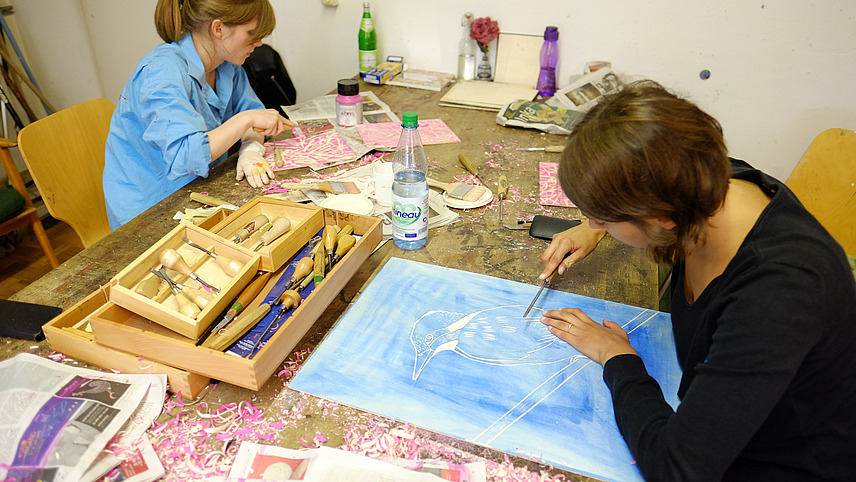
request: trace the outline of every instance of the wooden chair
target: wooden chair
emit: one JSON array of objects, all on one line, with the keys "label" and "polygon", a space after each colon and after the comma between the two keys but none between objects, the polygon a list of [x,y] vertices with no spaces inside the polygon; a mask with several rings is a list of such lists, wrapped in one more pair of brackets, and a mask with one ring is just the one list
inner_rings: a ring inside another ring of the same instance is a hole
[{"label": "wooden chair", "polygon": [[0,224],[0,236],[4,235],[28,225],[32,225],[33,230],[53,269],[60,265],[37,212],[27,190],[24,182],[8,149],[16,146],[16,141],[0,138],[0,159],[9,181],[13,187],[24,199],[23,209],[14,216]]},{"label": "wooden chair", "polygon": [[102,184],[102,174],[105,161],[105,146],[114,106],[108,99],[93,99],[62,110],[30,124],[18,133],[18,146],[31,175],[49,211],[53,217],[70,225],[79,236],[84,247],[89,247],[111,231],[107,217]]},{"label": "wooden chair", "polygon": [[822,131],[810,145],[786,181],[786,185],[793,191],[804,205],[842,246],[847,254],[856,255],[856,131],[837,128]]}]

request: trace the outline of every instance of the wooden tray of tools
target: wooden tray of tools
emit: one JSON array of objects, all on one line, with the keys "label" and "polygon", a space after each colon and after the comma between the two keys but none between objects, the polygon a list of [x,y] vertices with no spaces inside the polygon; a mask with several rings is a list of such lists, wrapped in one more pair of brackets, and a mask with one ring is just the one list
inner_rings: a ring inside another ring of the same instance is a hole
[{"label": "wooden tray of tools", "polygon": [[[225,240],[189,223],[181,223],[111,279],[110,301],[187,337],[198,338],[257,273],[260,259],[259,255]],[[173,289],[166,279],[183,285]],[[216,258],[206,253],[215,253]],[[159,275],[151,271],[161,271]]]},{"label": "wooden tray of tools", "polygon": [[[382,240],[381,222],[378,218],[323,209],[323,224],[339,226],[347,231],[350,225],[357,240],[317,285],[309,284],[310,293],[287,317],[260,348],[249,357],[243,357],[203,346],[197,346],[196,341],[166,328],[114,303],[107,303],[91,315],[90,322],[95,339],[99,344],[143,356],[156,361],[253,390],[258,390],[289,355],[296,345]],[[265,288],[248,306],[243,313],[247,315],[264,301],[269,291],[281,276],[287,275],[298,261],[296,256],[273,275]],[[241,321],[240,313],[234,322]]]},{"label": "wooden tray of tools", "polygon": [[[257,253],[261,256],[260,270],[270,272],[276,271],[281,267],[316,233],[325,226],[321,207],[261,196],[256,196],[210,229],[211,232]],[[284,234],[279,235],[284,226],[289,226]]]},{"label": "wooden tray of tools", "polygon": [[185,397],[195,398],[209,383],[209,377],[148,360],[135,355],[101,345],[96,343],[88,322],[91,314],[108,303],[109,285],[89,295],[41,327],[51,349],[76,359],[102,368],[126,373],[149,374],[166,374],[170,390]]}]

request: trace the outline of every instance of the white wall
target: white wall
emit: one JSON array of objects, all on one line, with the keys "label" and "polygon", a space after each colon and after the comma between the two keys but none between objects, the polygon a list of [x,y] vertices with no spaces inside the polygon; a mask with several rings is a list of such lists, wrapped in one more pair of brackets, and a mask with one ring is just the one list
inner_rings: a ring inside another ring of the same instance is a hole
[{"label": "white wall", "polygon": [[[461,13],[472,10],[476,17],[490,16],[498,21],[502,32],[541,34],[546,25],[556,25],[560,33],[560,84],[581,71],[586,60],[609,60],[618,73],[651,78],[688,96],[721,121],[732,156],[740,157],[780,178],[785,178],[814,137],[830,126],[856,129],[856,21],[856,3],[845,0],[807,2],[800,0],[729,0],[713,1],[659,0],[651,3],[632,0],[542,0],[523,2],[516,0],[372,0],[372,11],[378,33],[381,55],[401,55],[414,67],[455,72]],[[159,42],[152,23],[155,0],[6,0],[13,5],[31,66],[47,97],[60,108],[100,95],[115,101],[138,59]],[[326,7],[318,0],[272,0],[279,25],[267,42],[280,52],[295,83],[300,101],[330,92],[338,79],[357,73],[356,40],[362,1],[340,0],[339,7]],[[700,80],[699,73],[706,68],[712,73],[709,80]]]}]

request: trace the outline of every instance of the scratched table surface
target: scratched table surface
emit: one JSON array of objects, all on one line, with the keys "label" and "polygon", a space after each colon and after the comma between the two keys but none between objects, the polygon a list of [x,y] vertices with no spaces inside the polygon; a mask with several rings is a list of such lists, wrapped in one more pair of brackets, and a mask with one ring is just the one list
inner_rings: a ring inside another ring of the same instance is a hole
[{"label": "scratched table surface", "polygon": [[[560,155],[538,151],[517,151],[516,147],[540,147],[564,143],[564,137],[529,129],[503,127],[495,123],[495,112],[438,106],[442,92],[363,84],[360,89],[374,91],[397,115],[412,109],[423,119],[442,119],[462,141],[458,143],[425,146],[431,177],[447,182],[467,175],[457,158],[460,152],[468,156],[479,169],[480,176],[493,190],[500,175],[506,175],[511,189],[504,205],[504,221],[530,220],[536,213],[571,219],[581,218],[578,208],[539,206],[538,166],[541,161],[558,161]],[[370,256],[295,349],[295,353],[316,347],[388,259],[398,257],[537,285],[541,268],[539,257],[549,242],[529,237],[527,231],[505,229],[499,221],[498,199],[481,208],[461,211],[459,222],[431,230],[426,248],[406,252],[388,242]],[[189,192],[205,192],[239,206],[262,191],[250,189],[246,181],[236,182],[234,156],[213,169],[207,178],[197,179],[16,294],[13,300],[69,307],[105,283],[175,226],[174,213],[200,206],[189,198]],[[298,449],[314,434],[322,433],[331,447],[347,443],[353,426],[400,427],[401,423],[343,407],[337,407],[287,388],[288,376],[274,375],[257,393],[225,383],[210,386],[196,401],[183,400],[184,406],[214,405],[247,401],[266,411],[266,416],[282,418],[276,411],[288,411],[290,421],[270,440],[253,440]],[[641,250],[631,248],[607,236],[590,256],[553,281],[554,289],[653,309],[657,307],[657,267]],[[423,442],[426,453],[430,447],[460,461],[474,457],[507,464],[504,454],[415,427],[408,427]],[[46,342],[36,343],[2,337],[0,344],[0,360],[24,351],[48,356],[51,352]],[[589,478],[512,455],[509,460],[516,467],[585,481]],[[195,439],[197,450],[222,450],[223,442]],[[279,179],[309,175],[308,167],[278,173]],[[173,474],[181,472],[180,461],[166,465]],[[321,174],[331,174],[356,163],[325,169]],[[163,412],[160,422],[175,418],[175,410]],[[426,458],[438,454],[425,453]]]}]

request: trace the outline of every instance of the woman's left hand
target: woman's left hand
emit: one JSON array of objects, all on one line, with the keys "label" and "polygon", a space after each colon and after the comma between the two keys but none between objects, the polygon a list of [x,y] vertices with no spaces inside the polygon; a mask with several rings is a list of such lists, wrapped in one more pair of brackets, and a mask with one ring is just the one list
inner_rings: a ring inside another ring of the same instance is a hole
[{"label": "woman's left hand", "polygon": [[541,322],[549,326],[549,330],[555,335],[568,343],[592,360],[602,365],[612,357],[622,354],[638,354],[630,343],[628,334],[616,323],[608,320],[603,320],[603,324],[598,323],[593,320],[581,310],[577,308],[565,308],[567,309],[543,311]]}]

